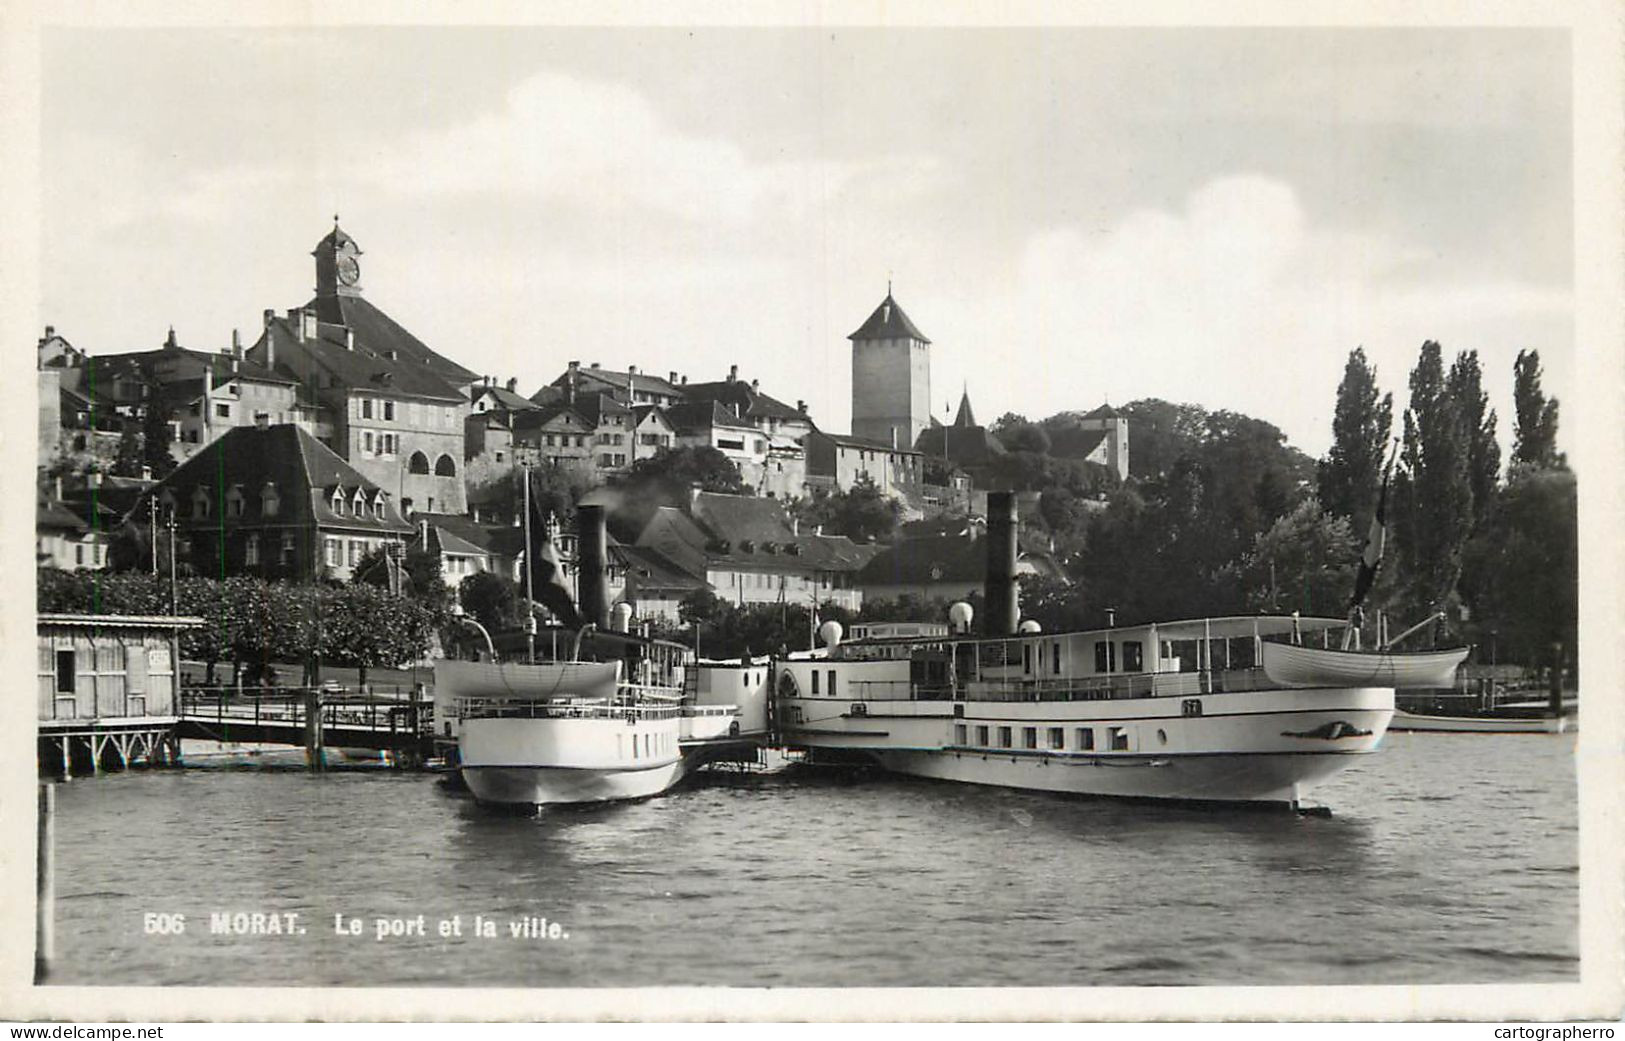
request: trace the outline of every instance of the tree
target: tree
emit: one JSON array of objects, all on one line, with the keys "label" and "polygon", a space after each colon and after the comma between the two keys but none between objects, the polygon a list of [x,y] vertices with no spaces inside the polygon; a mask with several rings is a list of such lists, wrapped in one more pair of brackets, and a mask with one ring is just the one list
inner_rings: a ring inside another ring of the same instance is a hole
[{"label": "tree", "polygon": [[1538,350],[1519,351],[1514,366],[1514,400],[1516,420],[1512,458],[1513,463],[1541,469],[1559,468],[1567,465],[1563,454],[1557,451],[1558,403],[1556,399],[1547,399],[1541,387],[1542,373]]},{"label": "tree", "polygon": [[1388,449],[1392,423],[1392,394],[1379,394],[1375,368],[1369,364],[1363,349],[1358,347],[1350,353],[1337,394],[1333,420],[1333,441],[1327,456],[1316,468],[1319,501],[1328,514],[1357,521],[1368,518],[1374,510]]},{"label": "tree", "polygon": [[161,480],[174,470],[178,465],[171,452],[173,433],[169,418],[169,410],[161,384],[152,374],[144,372],[145,398],[142,414],[142,427],[141,434],[143,463],[150,468],[152,477],[157,480]]},{"label": "tree", "polygon": [[1353,587],[1354,573],[1362,539],[1355,535],[1347,517],[1334,516],[1323,510],[1317,499],[1309,497],[1259,535],[1251,552],[1240,562],[1241,579],[1244,584],[1247,610],[1299,611],[1305,614],[1342,615]]},{"label": "tree", "polygon": [[1005,413],[988,429],[1007,450],[1047,455],[1051,447],[1051,439],[1043,426],[1029,421],[1024,417],[1014,413]]},{"label": "tree", "polygon": [[1192,404],[1177,404],[1153,398],[1131,402],[1118,410],[1129,422],[1133,448],[1130,454],[1130,476],[1141,480],[1154,480],[1162,478],[1177,460],[1201,439],[1207,424],[1207,411]]},{"label": "tree", "polygon": [[1468,478],[1473,500],[1473,524],[1475,528],[1490,511],[1499,479],[1500,451],[1496,436],[1497,417],[1495,411],[1488,408],[1488,397],[1482,388],[1482,373],[1476,350],[1458,353],[1447,378],[1446,392],[1459,411],[1462,428],[1468,442]]},{"label": "tree", "polygon": [[791,506],[799,520],[804,524],[823,528],[826,534],[845,535],[856,542],[890,541],[895,535],[902,513],[902,505],[893,497],[884,495],[868,474],[860,475],[849,491],[819,491],[809,498],[799,500]]},{"label": "tree", "polygon": [[513,582],[494,572],[480,571],[464,577],[458,586],[458,601],[472,617],[492,633],[517,627],[522,618],[519,591]]},{"label": "tree", "polygon": [[1414,617],[1446,606],[1455,592],[1463,561],[1463,551],[1473,526],[1473,496],[1470,478],[1470,446],[1460,410],[1446,389],[1440,344],[1427,340],[1410,375],[1410,402],[1405,414],[1403,446],[1394,486],[1396,551],[1403,573],[1402,609]]},{"label": "tree", "polygon": [[1480,640],[1492,633],[1502,659],[1533,665],[1551,661],[1553,644],[1562,644],[1566,657],[1576,646],[1578,619],[1578,559],[1577,486],[1574,474],[1569,470],[1520,467],[1513,472],[1481,539],[1486,557],[1481,568],[1484,587],[1480,592],[1476,620]]},{"label": "tree", "polygon": [[144,449],[139,425],[128,420],[123,423],[114,461],[110,472],[115,476],[126,477],[140,477],[144,464]]}]

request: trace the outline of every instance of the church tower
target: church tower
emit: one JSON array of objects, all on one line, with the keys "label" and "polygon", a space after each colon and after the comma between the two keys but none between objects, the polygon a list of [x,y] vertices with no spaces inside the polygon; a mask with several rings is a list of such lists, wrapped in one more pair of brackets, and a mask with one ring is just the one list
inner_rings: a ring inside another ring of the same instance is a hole
[{"label": "church tower", "polygon": [[317,286],[316,293],[319,298],[339,296],[359,297],[362,292],[359,282],[360,274],[358,258],[362,253],[355,241],[341,230],[336,215],[333,230],[319,242],[312,254],[316,261]]},{"label": "church tower", "polygon": [[862,326],[847,338],[852,342],[852,435],[912,450],[919,435],[930,423],[930,341],[914,324],[895,301],[888,286],[887,296]]}]

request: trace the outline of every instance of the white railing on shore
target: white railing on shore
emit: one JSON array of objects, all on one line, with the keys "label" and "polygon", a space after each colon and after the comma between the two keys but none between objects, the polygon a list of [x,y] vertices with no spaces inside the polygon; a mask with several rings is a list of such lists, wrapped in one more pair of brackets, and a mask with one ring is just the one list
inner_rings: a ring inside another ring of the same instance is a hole
[{"label": "white railing on shore", "polygon": [[675,704],[650,704],[630,705],[557,703],[540,701],[522,701],[471,699],[457,699],[458,715],[465,720],[485,718],[578,719],[601,719],[631,722],[677,718],[683,711],[683,707]]}]

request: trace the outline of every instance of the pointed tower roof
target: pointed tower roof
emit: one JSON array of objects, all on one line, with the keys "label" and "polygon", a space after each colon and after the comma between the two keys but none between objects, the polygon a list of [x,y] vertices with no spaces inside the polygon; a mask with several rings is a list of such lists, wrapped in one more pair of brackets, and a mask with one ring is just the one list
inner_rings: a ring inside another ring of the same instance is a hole
[{"label": "pointed tower roof", "polygon": [[953,425],[956,427],[969,428],[977,426],[969,399],[967,386],[962,392],[962,396]]},{"label": "pointed tower roof", "polygon": [[857,331],[848,336],[849,340],[855,341],[902,338],[911,338],[927,344],[931,342],[906,315],[888,290],[887,296]]},{"label": "pointed tower roof", "polygon": [[338,224],[338,216],[334,215],[334,228],[318,243],[314,255],[329,247],[335,251],[347,245],[351,246],[356,254],[362,253],[358,245]]}]

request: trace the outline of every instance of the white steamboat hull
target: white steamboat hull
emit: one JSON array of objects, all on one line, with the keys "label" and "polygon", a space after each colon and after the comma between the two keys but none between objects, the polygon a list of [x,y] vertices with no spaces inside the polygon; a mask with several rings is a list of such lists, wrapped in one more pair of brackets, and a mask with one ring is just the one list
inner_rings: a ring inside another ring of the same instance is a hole
[{"label": "white steamboat hull", "polygon": [[822,749],[864,756],[893,772],[952,781],[1097,796],[1235,803],[1296,803],[1317,784],[1376,749],[1394,714],[1393,690],[1386,688],[1259,691],[1185,698],[1154,697],[1080,702],[964,702],[962,716],[953,716],[953,704],[940,701],[867,701],[854,716],[851,703],[836,699],[789,699],[782,703],[789,717],[787,741],[816,755]]},{"label": "white steamboat hull", "polygon": [[477,800],[486,804],[518,807],[603,802],[644,798],[659,794],[673,787],[687,772],[686,762],[680,758],[676,761],[638,770],[535,766],[463,766],[462,773],[466,784]]},{"label": "white steamboat hull", "polygon": [[685,776],[688,767],[679,745],[679,720],[674,716],[633,720],[585,715],[580,718],[493,717],[463,720],[459,743],[462,778],[481,803],[516,806],[598,802],[649,797],[669,789]]}]

